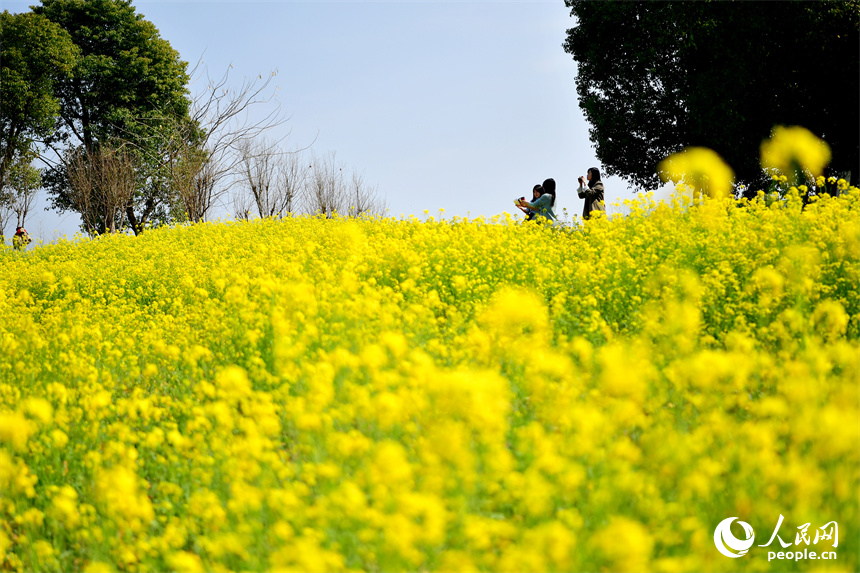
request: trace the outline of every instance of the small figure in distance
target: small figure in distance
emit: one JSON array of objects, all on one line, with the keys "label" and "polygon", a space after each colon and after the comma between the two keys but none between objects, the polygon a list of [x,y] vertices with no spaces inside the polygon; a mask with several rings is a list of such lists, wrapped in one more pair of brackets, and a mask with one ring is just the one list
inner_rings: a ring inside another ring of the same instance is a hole
[{"label": "small figure in distance", "polygon": [[13,237],[13,248],[16,250],[23,250],[31,241],[30,237],[26,230],[22,227],[17,227],[15,235]]},{"label": "small figure in distance", "polygon": [[551,225],[557,218],[553,210],[556,197],[554,179],[550,178],[542,183],[540,196],[532,202],[525,201],[521,198],[514,202],[519,207],[525,207],[535,212],[535,214],[548,219]]},{"label": "small figure in distance", "polygon": [[593,211],[601,211],[605,212],[604,191],[604,187],[600,178],[600,173],[597,168],[593,167],[588,169],[587,176],[587,185],[584,177],[580,176],[578,179],[580,186],[577,191],[579,197],[585,200],[583,211],[583,219],[588,219]]},{"label": "small figure in distance", "polygon": [[[517,207],[526,214],[526,221],[534,220],[537,214],[532,210],[517,204]],[[538,184],[533,187],[533,201],[536,201],[541,196],[542,192],[542,188],[540,184]],[[523,201],[526,199],[522,197],[518,200]]]}]

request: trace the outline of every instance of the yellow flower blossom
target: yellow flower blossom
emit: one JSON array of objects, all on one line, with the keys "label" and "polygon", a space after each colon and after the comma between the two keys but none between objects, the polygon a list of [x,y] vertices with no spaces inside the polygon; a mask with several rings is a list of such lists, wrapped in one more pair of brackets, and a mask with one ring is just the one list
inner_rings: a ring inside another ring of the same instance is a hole
[{"label": "yellow flower blossom", "polygon": [[140,531],[148,527],[150,522],[155,516],[151,503],[147,495],[141,491],[140,479],[134,471],[122,466],[116,466],[112,468],[100,471],[97,480],[99,496],[106,509],[107,513],[134,531]]},{"label": "yellow flower blossom", "polygon": [[25,449],[31,436],[37,431],[37,427],[35,423],[28,419],[21,413],[16,411],[14,412],[0,410],[0,443],[5,442],[10,444],[14,450],[20,451]]},{"label": "yellow flower blossom", "polygon": [[53,498],[52,514],[66,527],[73,529],[80,523],[81,517],[78,505],[78,495],[74,488],[64,484]]},{"label": "yellow flower blossom", "polygon": [[600,530],[592,536],[590,542],[607,557],[613,570],[626,571],[641,571],[648,570],[654,543],[654,539],[645,526],[637,521],[625,517],[613,516],[606,527]]},{"label": "yellow flower blossom", "polygon": [[734,180],[734,172],[717,153],[710,149],[699,147],[690,147],[678,153],[672,154],[659,164],[657,170],[664,182],[672,181],[676,183],[683,182],[693,187],[697,192],[712,197],[720,198],[728,196],[731,192]]},{"label": "yellow flower blossom", "polygon": [[116,567],[112,566],[108,563],[101,561],[92,561],[87,563],[83,570],[86,573],[113,573],[118,570]]},{"label": "yellow flower blossom", "polygon": [[794,182],[796,169],[807,171],[817,177],[830,162],[831,154],[829,146],[807,129],[799,126],[778,126],[774,128],[770,139],[763,141],[761,147],[761,163],[763,168],[777,170]]},{"label": "yellow flower blossom", "polygon": [[170,568],[178,573],[205,573],[207,569],[198,555],[186,551],[182,551],[171,554],[166,560]]},{"label": "yellow flower blossom", "polygon": [[50,424],[53,418],[53,409],[50,403],[46,400],[42,398],[34,398],[27,399],[24,403],[24,410],[33,417],[38,420],[41,424],[46,425]]}]

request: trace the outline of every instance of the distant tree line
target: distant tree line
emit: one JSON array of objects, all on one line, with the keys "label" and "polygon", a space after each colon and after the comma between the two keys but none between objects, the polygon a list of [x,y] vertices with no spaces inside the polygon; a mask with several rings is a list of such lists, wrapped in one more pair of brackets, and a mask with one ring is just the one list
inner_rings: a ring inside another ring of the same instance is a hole
[{"label": "distant tree line", "polygon": [[345,164],[336,160],[336,153],[331,152],[321,157],[311,152],[309,156],[300,151],[283,151],[263,140],[248,142],[240,147],[241,177],[235,181],[242,192],[233,195],[233,212],[235,217],[245,219],[253,217],[280,217],[293,212],[301,212],[324,215],[329,218],[335,214],[352,217],[373,214],[382,214],[385,210],[385,204],[378,194],[377,188],[366,183],[362,174],[355,170],[349,171]]},{"label": "distant tree line", "polygon": [[[218,205],[233,205],[236,217],[279,217],[295,211],[351,216],[385,211],[376,188],[368,185],[358,172],[345,173],[333,154],[320,158],[304,149],[286,149],[284,139],[272,140],[267,137],[286,121],[269,92],[275,73],[244,81],[240,87],[229,86],[230,70],[217,80],[191,69],[151,23],[137,13],[130,0],[44,0],[25,14],[0,13],[0,235],[11,219],[23,226],[39,189],[45,189],[55,210],[80,214],[83,229],[90,234],[124,231],[139,233],[150,225],[205,221]],[[206,89],[192,96],[188,86],[191,81],[206,81]]]},{"label": "distant tree line", "polygon": [[761,183],[763,175],[759,162],[759,146],[776,125],[801,125],[826,141],[832,150],[831,175],[847,176],[856,184],[860,172],[860,4],[857,0],[787,1],[697,1],[677,2],[564,0],[577,24],[569,30],[563,48],[576,60],[578,101],[590,126],[590,139],[607,174],[620,176],[642,189],[655,189],[661,185],[656,166],[665,157],[691,145],[714,149],[734,168],[739,183],[750,185]]}]

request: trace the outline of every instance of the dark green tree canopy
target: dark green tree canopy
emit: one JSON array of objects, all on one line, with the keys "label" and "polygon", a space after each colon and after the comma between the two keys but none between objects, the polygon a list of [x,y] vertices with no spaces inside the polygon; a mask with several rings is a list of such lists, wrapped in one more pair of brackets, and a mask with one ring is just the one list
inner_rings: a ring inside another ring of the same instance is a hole
[{"label": "dark green tree canopy", "polygon": [[33,8],[34,12],[46,17],[66,30],[81,53],[71,77],[59,83],[58,93],[61,103],[62,128],[57,137],[74,138],[89,147],[101,137],[115,136],[125,128],[126,119],[139,115],[150,115],[155,111],[183,116],[187,115],[189,107],[187,65],[166,40],[162,39],[154,25],[137,13],[129,0],[43,0],[42,5]]},{"label": "dark green tree canopy", "polygon": [[608,174],[621,176],[641,188],[654,189],[661,185],[655,166],[668,155],[688,146],[706,146],[718,152],[735,170],[739,182],[753,184],[760,181],[759,146],[775,125],[802,125],[829,143],[833,153],[831,173],[850,172],[854,182],[860,174],[860,9],[860,1],[650,2],[565,0],[578,24],[569,31],[563,47],[578,63],[577,90],[598,158]]},{"label": "dark green tree canopy", "polygon": [[5,177],[15,157],[29,152],[34,141],[48,136],[59,113],[60,103],[55,96],[55,85],[70,74],[75,61],[76,49],[68,33],[44,17],[31,13],[13,14],[6,11],[0,13],[0,97],[0,182],[5,181]]},{"label": "dark green tree canopy", "polygon": [[[60,104],[59,118],[52,136],[46,141],[61,157],[76,156],[76,148],[83,147],[88,157],[101,157],[101,151],[122,147],[136,162],[137,189],[122,210],[135,232],[139,232],[150,218],[166,220],[170,217],[170,195],[161,173],[164,167],[164,139],[173,137],[163,127],[190,122],[187,64],[159,33],[155,26],[136,11],[129,0],[42,0],[41,6],[33,7],[34,13],[51,21],[67,31],[79,52],[72,74],[56,82],[55,91]],[[55,209],[81,211],[76,205],[66,165],[61,162],[47,172],[46,181]]]}]

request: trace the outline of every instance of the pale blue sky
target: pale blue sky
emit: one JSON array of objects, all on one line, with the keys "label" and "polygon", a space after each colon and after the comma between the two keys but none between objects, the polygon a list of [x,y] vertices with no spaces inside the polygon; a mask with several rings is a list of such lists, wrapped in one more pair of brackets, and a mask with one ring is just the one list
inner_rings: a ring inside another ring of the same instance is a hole
[{"label": "pale blue sky", "polygon": [[[274,84],[283,113],[292,117],[284,126],[294,147],[309,145],[319,155],[335,150],[338,159],[358,171],[385,196],[391,216],[435,214],[443,207],[447,216],[492,216],[506,211],[521,216],[512,199],[529,194],[532,186],[552,176],[558,184],[558,211],[581,214],[582,202],[575,194],[576,178],[597,163],[575,92],[576,65],[562,47],[567,29],[575,24],[562,0],[496,1],[271,1],[267,2],[159,1],[136,0],[133,4],[192,67],[202,56],[211,76],[219,78],[232,63],[231,84],[238,87],[243,79],[278,71]],[[34,237],[49,241],[59,234],[73,235],[79,223],[78,216],[44,212],[44,197],[25,225]],[[620,178],[604,177],[608,202],[633,196]],[[16,13],[35,3],[1,1],[0,7]],[[226,217],[226,206],[216,214]]]}]

